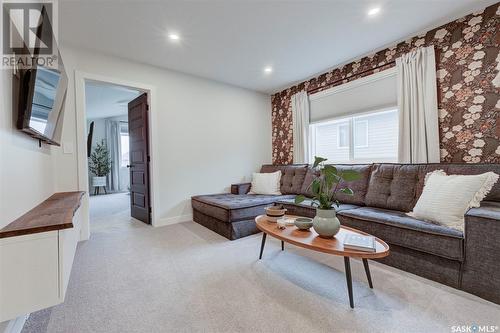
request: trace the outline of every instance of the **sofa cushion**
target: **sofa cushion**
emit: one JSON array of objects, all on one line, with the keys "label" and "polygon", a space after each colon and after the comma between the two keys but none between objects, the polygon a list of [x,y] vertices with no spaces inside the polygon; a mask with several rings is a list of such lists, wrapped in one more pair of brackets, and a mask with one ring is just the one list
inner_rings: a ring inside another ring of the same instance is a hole
[{"label": "sofa cushion", "polygon": [[[365,205],[369,206],[402,211],[407,212],[411,211],[415,205],[423,190],[425,177],[428,173],[437,170],[442,170],[450,175],[454,174],[471,175],[486,173],[490,171],[500,174],[500,164],[494,164],[438,163],[432,163],[430,164],[375,164],[373,165],[367,193],[365,199]],[[500,201],[500,182],[497,182],[484,200],[489,201]]]},{"label": "sofa cushion", "polygon": [[192,197],[192,207],[206,215],[213,217],[224,222],[230,222],[253,218],[256,216],[264,213],[264,208],[272,204],[279,199],[287,198],[295,196],[255,195],[250,194],[238,195],[226,193],[224,194],[202,195]]},{"label": "sofa cushion", "polygon": [[[278,204],[282,204],[287,210],[287,214],[294,215],[309,217],[314,217],[316,213],[316,208],[311,206],[311,200],[309,199],[304,200],[301,204],[295,204],[294,198],[284,198],[286,199],[281,199],[277,201]],[[357,208],[360,206],[349,204],[340,204],[340,207],[334,206],[337,212],[344,210]]]},{"label": "sofa cushion", "polygon": [[376,164],[372,166],[372,171],[365,199],[365,206],[377,207],[406,212],[411,211],[416,201],[417,184],[420,182],[420,175],[418,171],[418,167],[413,165],[385,164]]},{"label": "sofa cushion", "polygon": [[278,171],[282,171],[280,190],[282,194],[299,194],[307,171],[307,165],[262,165],[260,173],[270,173]]},{"label": "sofa cushion", "polygon": [[251,186],[249,194],[276,195],[281,195],[280,188],[280,183],[282,174],[280,170],[272,173],[253,173],[252,178]]},{"label": "sofa cushion", "polygon": [[310,188],[310,186],[312,182],[319,174],[319,172],[311,167],[308,167],[307,170],[304,180],[299,193],[297,194],[301,194],[307,197],[312,197],[312,192]]},{"label": "sofa cushion", "polygon": [[424,189],[411,213],[407,214],[418,219],[429,221],[455,229],[464,231],[464,215],[471,207],[479,207],[483,199],[493,186],[499,180],[499,175],[493,172],[489,172],[477,175],[447,175],[443,170],[438,170],[427,174]]},{"label": "sofa cushion", "polygon": [[354,195],[348,195],[341,192],[337,193],[337,198],[341,203],[359,205],[364,205],[365,197],[368,189],[368,185],[370,177],[372,165],[335,165],[338,171],[342,172],[348,170],[352,170],[357,172],[360,174],[360,178],[355,181],[346,182],[342,182],[339,184],[339,188],[343,188],[348,187],[354,191]]},{"label": "sofa cushion", "polygon": [[[334,164],[338,171],[341,172],[348,170],[353,170],[358,172],[361,176],[359,180],[347,182],[342,182],[339,184],[339,188],[349,187],[354,191],[354,195],[349,195],[339,192],[336,196],[341,203],[357,205],[364,205],[365,195],[367,193],[371,170],[372,165],[352,165]],[[308,168],[300,193],[308,197],[312,197],[312,192],[310,188],[310,183],[318,176],[318,172],[311,168]]]},{"label": "sofa cushion", "polygon": [[423,221],[407,216],[404,212],[371,207],[363,207],[355,209],[339,211],[339,218],[342,224],[354,227],[380,238],[389,243],[432,254],[446,258],[456,260],[463,261],[464,256],[463,251],[463,233],[457,230]]},{"label": "sofa cushion", "polygon": [[[493,172],[500,175],[500,163],[482,164],[460,163],[452,163],[448,164],[432,164],[424,165],[425,171],[423,171],[424,175],[432,171],[440,169],[444,170],[449,175],[455,174],[468,175],[473,175],[482,174],[488,172]],[[484,199],[486,201],[493,201],[500,202],[500,181],[498,181]],[[423,188],[423,183],[420,190],[420,192]]]}]

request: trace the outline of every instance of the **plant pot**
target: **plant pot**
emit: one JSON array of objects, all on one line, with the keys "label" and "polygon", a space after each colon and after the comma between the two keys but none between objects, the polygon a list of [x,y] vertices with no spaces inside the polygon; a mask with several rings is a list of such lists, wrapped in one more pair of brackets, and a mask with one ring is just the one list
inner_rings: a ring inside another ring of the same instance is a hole
[{"label": "plant pot", "polygon": [[318,233],[320,237],[325,238],[331,238],[339,232],[340,228],[340,220],[336,217],[336,213],[335,209],[330,209],[328,210],[316,208],[316,215],[313,220],[313,229]]},{"label": "plant pot", "polygon": [[95,176],[93,177],[92,178],[92,186],[95,187],[101,187],[106,186],[106,181],[107,177],[106,176],[100,177]]}]

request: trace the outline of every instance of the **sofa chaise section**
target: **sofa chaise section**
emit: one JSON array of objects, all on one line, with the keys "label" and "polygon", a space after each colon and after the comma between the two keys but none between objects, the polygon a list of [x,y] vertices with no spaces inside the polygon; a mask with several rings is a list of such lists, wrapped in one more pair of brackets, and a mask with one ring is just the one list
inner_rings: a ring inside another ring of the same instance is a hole
[{"label": "sofa chaise section", "polygon": [[308,169],[308,165],[277,166],[267,165],[263,165],[261,169],[262,173],[281,171],[282,175],[280,183],[280,190],[282,195],[277,196],[248,194],[250,187],[250,183],[231,184],[231,193],[210,195],[192,196],[193,220],[227,238],[233,240],[259,232],[255,224],[255,217],[265,213],[265,207],[269,206],[282,199],[293,199],[296,193],[300,192],[302,186]]},{"label": "sofa chaise section", "polygon": [[247,236],[258,232],[254,220],[256,216],[265,213],[265,207],[273,204],[276,200],[293,197],[289,195],[279,196],[263,195],[241,194],[217,194],[213,195],[208,195],[192,196],[193,217],[195,222],[199,223],[231,240]]}]

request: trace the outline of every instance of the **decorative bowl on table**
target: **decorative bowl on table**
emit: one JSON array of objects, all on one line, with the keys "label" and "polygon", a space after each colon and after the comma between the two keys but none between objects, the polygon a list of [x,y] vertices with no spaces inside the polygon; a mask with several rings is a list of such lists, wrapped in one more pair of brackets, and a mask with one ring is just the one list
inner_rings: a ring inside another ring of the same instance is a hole
[{"label": "decorative bowl on table", "polygon": [[293,226],[295,220],[296,219],[284,216],[277,220],[278,228],[281,229],[286,229],[287,226]]},{"label": "decorative bowl on table", "polygon": [[282,218],[285,214],[286,213],[286,209],[281,206],[271,206],[266,208],[266,216],[268,221],[271,222],[276,223],[278,219]]},{"label": "decorative bowl on table", "polygon": [[296,218],[294,223],[297,228],[301,230],[309,230],[313,225],[313,221],[311,218],[303,217],[298,217],[300,218]]}]

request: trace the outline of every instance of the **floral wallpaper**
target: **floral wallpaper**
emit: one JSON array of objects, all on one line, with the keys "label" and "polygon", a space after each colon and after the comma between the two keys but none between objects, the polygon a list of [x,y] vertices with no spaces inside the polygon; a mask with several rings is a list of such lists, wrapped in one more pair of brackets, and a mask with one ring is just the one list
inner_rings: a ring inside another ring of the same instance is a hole
[{"label": "floral wallpaper", "polygon": [[[292,164],[293,148],[292,133],[291,96],[301,90],[308,90],[320,87],[329,88],[395,66],[391,62],[401,55],[410,51],[416,47],[434,45],[436,54],[441,162],[500,163],[500,101],[499,97],[500,79],[500,55],[499,51],[500,37],[500,5],[497,3],[481,11],[449,23],[426,33],[409,39],[394,46],[325,73],[321,75],[280,92],[272,96],[272,130],[273,164]],[[362,76],[357,74],[366,71]]]}]

